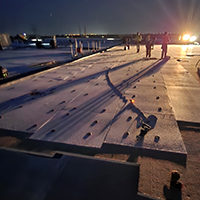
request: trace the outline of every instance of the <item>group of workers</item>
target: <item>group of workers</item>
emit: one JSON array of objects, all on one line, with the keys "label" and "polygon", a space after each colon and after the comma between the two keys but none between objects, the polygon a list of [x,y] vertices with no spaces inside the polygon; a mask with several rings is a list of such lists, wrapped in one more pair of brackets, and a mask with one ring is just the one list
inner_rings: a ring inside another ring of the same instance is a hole
[{"label": "group of workers", "polygon": [[[156,38],[151,38],[150,35],[148,35],[145,42],[146,44],[146,57],[151,57],[151,51],[154,47],[154,44],[156,40]],[[162,45],[161,47],[162,51],[161,55],[161,59],[165,58],[167,55],[167,48],[168,48],[167,46],[169,41],[169,37],[167,33],[168,32],[165,32],[162,38]],[[142,39],[142,35],[138,32],[136,35],[135,39],[136,43],[137,52],[138,54],[140,50],[140,46]]]}]

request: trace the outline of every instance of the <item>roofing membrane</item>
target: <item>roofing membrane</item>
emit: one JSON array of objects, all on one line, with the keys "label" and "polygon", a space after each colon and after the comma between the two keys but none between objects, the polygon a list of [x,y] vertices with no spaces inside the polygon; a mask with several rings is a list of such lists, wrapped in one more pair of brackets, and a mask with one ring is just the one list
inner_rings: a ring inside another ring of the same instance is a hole
[{"label": "roofing membrane", "polygon": [[[159,60],[160,49],[157,46],[154,51],[155,58],[151,59],[144,58],[145,53],[136,54],[134,48],[129,51],[123,51],[123,46],[117,46],[109,51],[87,58],[60,66],[31,76],[18,81],[1,86],[0,91],[3,95],[0,99],[0,128],[25,132],[32,133],[30,139],[48,141],[90,147],[100,148],[103,143],[115,144],[132,147],[174,152],[187,153],[177,124],[177,120],[181,119],[177,110],[178,106],[173,96],[172,86],[177,84],[169,75],[173,72],[167,68],[177,71],[177,74],[183,74],[181,66],[173,58],[164,60]],[[152,127],[143,137],[138,140],[138,137],[141,133],[143,122],[148,124]],[[199,83],[193,81],[192,85],[197,89]],[[129,99],[135,99],[134,104],[130,103]],[[155,140],[156,136],[159,136],[159,140]],[[173,77],[177,77],[175,72]],[[195,90],[193,88],[189,93]]]}]

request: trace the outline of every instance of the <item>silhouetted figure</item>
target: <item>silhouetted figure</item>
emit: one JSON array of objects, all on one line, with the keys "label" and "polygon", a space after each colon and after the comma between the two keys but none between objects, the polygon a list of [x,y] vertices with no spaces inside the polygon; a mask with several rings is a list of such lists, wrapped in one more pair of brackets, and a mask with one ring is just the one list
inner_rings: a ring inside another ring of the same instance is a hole
[{"label": "silhouetted figure", "polygon": [[39,49],[44,48],[44,46],[43,46],[41,41],[36,41],[36,48]]},{"label": "silhouetted figure", "polygon": [[146,41],[146,57],[151,57],[151,50],[152,50],[154,45],[154,41],[150,38],[150,35],[148,35]]},{"label": "silhouetted figure", "polygon": [[54,39],[50,40],[50,44],[51,48],[54,48],[52,49],[56,48],[56,46],[54,40],[52,40]]},{"label": "silhouetted figure", "polygon": [[137,52],[138,54],[140,50],[140,46],[142,39],[142,34],[141,36],[139,32],[138,31],[135,38],[137,48]]},{"label": "silhouetted figure", "polygon": [[167,46],[169,41],[169,37],[167,33],[168,32],[165,32],[162,38],[162,45],[161,49],[162,47],[162,52],[161,59],[166,58],[167,52],[167,50],[168,46]]},{"label": "silhouetted figure", "polygon": [[130,39],[126,38],[125,47],[124,45],[124,50],[130,50],[130,47],[129,40]]},{"label": "silhouetted figure", "polygon": [[51,48],[55,49],[56,47],[57,49],[57,45],[56,36],[54,35],[52,39],[51,41],[50,39],[50,44]]}]

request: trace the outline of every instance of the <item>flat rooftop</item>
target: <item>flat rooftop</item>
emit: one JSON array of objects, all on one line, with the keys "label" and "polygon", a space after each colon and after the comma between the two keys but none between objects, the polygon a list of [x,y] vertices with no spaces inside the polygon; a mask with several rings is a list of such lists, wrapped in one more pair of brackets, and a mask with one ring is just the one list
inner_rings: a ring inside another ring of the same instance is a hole
[{"label": "flat rooftop", "polygon": [[[29,134],[31,140],[36,140],[74,145],[86,147],[101,148],[103,144],[110,144],[150,150],[187,154],[178,126],[177,121],[196,123],[200,122],[199,104],[200,96],[200,84],[198,80],[194,78],[190,72],[189,68],[194,68],[199,57],[195,55],[195,51],[198,52],[200,47],[194,46],[193,56],[182,50],[181,45],[169,45],[169,58],[160,61],[161,48],[158,44],[152,52],[152,58],[148,59],[145,58],[145,47],[141,46],[141,51],[138,55],[134,46],[130,50],[124,51],[122,46],[117,46],[107,51],[50,69],[16,81],[5,84],[0,86],[0,93],[2,94],[0,100],[0,128],[6,130],[21,132]],[[142,137],[137,137],[141,132],[143,122],[149,124],[152,128]],[[130,103],[129,99],[134,99],[135,103]],[[188,70],[181,65],[187,65]]]}]

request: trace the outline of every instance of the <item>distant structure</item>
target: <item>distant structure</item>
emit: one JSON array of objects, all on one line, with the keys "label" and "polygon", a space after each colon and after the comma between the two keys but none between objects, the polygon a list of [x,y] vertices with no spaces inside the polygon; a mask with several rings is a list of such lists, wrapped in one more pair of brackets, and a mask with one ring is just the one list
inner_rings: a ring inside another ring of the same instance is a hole
[{"label": "distant structure", "polygon": [[79,24],[79,33],[81,36],[81,28]]},{"label": "distant structure", "polygon": [[87,35],[86,26],[84,26],[84,34]]}]

